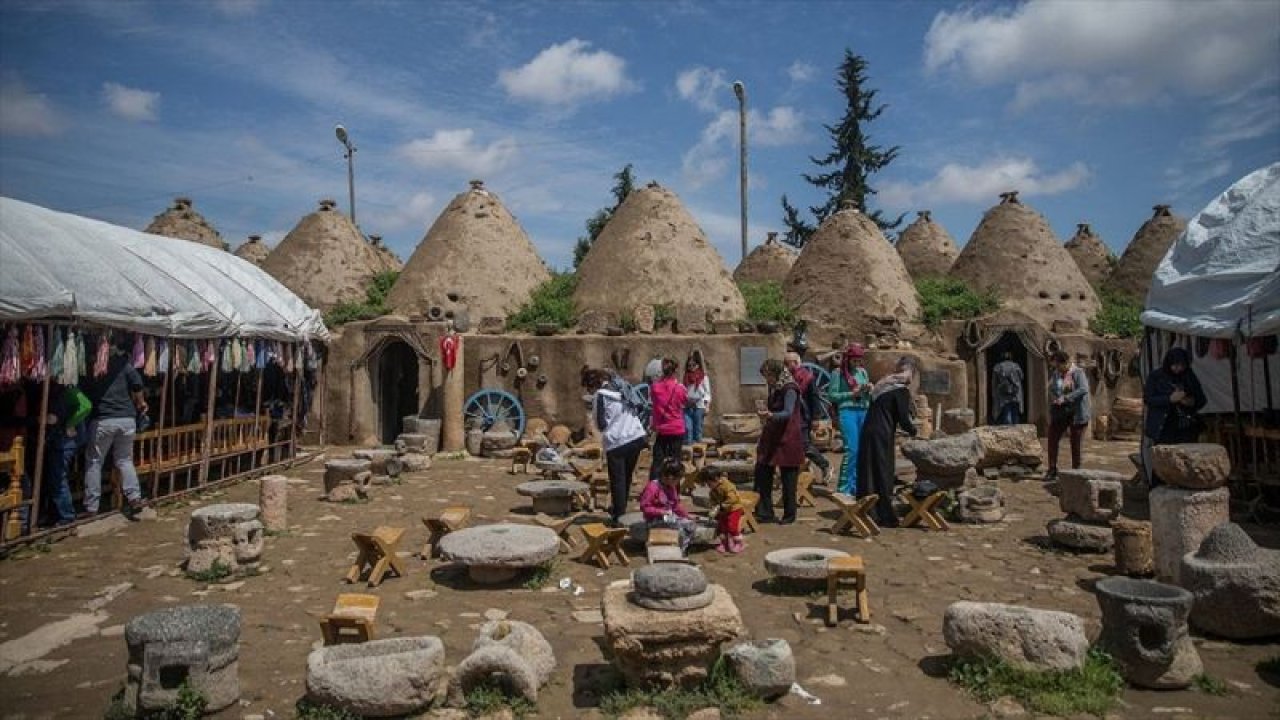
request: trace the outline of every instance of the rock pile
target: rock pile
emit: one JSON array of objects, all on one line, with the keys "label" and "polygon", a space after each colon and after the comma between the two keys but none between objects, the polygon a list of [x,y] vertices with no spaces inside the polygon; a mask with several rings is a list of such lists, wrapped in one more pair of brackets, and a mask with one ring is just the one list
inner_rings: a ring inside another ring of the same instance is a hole
[{"label": "rock pile", "polygon": [[1197,552],[1183,556],[1180,573],[1180,582],[1195,598],[1190,617],[1191,624],[1204,631],[1236,640],[1263,638],[1280,635],[1280,551],[1261,549],[1237,524],[1225,523],[1213,529],[1205,538]]},{"label": "rock pile", "polygon": [[450,533],[441,540],[439,546],[442,558],[466,566],[472,581],[481,584],[495,584],[511,580],[522,570],[538,566],[553,559],[559,551],[560,540],[556,533],[545,527],[507,523],[500,523],[469,528]]},{"label": "rock pile", "polygon": [[306,690],[308,699],[317,704],[331,706],[359,717],[396,717],[417,713],[443,701],[448,689],[448,678],[444,665],[444,647],[439,638],[432,636],[385,638],[358,644],[343,644],[319,648],[310,653],[307,662]]},{"label": "rock pile", "polygon": [[259,561],[264,545],[263,525],[259,518],[259,506],[249,503],[213,504],[193,511],[188,524],[185,566],[188,573],[205,573],[218,565],[233,571],[243,566],[255,565]]},{"label": "rock pile", "polygon": [[1033,670],[1065,670],[1077,668],[1083,664],[1089,647],[1083,619],[1073,614],[1006,604],[961,601],[950,604],[945,613],[943,624],[944,640],[955,655],[962,657],[996,657],[1016,666]]},{"label": "rock pile", "polygon": [[232,605],[184,606],[167,608],[135,617],[125,627],[125,640],[128,647],[127,678],[124,699],[126,708],[140,717],[169,708],[176,704],[181,683],[172,678],[182,678],[207,701],[206,711],[212,713],[232,705],[239,699],[238,658],[241,618],[239,609]]},{"label": "rock pile", "polygon": [[1123,474],[1106,471],[1081,469],[1060,472],[1058,481],[1060,508],[1067,516],[1047,523],[1048,535],[1054,543],[1077,551],[1106,552],[1111,550],[1114,540],[1110,522],[1119,515],[1123,502]]}]

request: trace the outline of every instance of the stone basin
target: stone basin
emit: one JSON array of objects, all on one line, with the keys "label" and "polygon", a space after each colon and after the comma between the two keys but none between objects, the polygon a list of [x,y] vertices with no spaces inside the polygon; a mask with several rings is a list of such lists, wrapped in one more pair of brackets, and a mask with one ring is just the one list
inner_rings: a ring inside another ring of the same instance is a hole
[{"label": "stone basin", "polygon": [[1099,647],[1109,652],[1119,665],[1126,680],[1139,687],[1155,689],[1178,689],[1188,687],[1195,676],[1204,671],[1201,661],[1188,633],[1187,621],[1194,599],[1191,593],[1182,588],[1153,581],[1122,577],[1110,577],[1096,582],[1095,589],[1102,614],[1102,629],[1096,642]]},{"label": "stone basin", "polygon": [[552,515],[565,515],[571,512],[574,498],[586,492],[589,488],[585,483],[568,480],[538,480],[521,483],[516,488],[518,494],[532,498],[534,512]]},{"label": "stone basin", "polygon": [[481,584],[495,584],[511,580],[522,570],[543,564],[553,559],[559,551],[560,541],[554,531],[544,527],[507,523],[501,523],[468,528],[450,533],[440,541],[441,556],[446,560],[467,566],[471,580]]},{"label": "stone basin", "polygon": [[702,471],[713,476],[726,475],[736,484],[741,484],[753,482],[755,465],[754,461],[744,460],[720,459],[707,462]]},{"label": "stone basin", "polygon": [[829,548],[807,547],[776,549],[765,556],[764,563],[767,570],[773,576],[789,580],[814,581],[827,579],[827,561],[833,558],[848,557],[849,553]]}]

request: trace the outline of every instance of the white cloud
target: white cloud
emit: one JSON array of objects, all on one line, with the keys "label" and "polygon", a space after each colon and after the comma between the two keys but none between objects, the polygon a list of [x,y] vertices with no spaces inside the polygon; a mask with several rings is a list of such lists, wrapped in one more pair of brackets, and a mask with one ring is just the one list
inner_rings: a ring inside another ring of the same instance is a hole
[{"label": "white cloud", "polygon": [[728,89],[731,85],[726,79],[724,70],[698,66],[681,71],[677,76],[676,87],[681,98],[690,102],[699,109],[708,112],[714,112],[724,106],[723,100],[730,96]]},{"label": "white cloud", "polygon": [[787,69],[787,74],[791,81],[796,84],[805,83],[811,81],[816,75],[817,69],[813,64],[798,60],[792,63]]},{"label": "white cloud", "polygon": [[256,14],[264,3],[264,0],[215,0],[212,4],[213,8],[221,14],[230,17],[242,17]]},{"label": "white cloud", "polygon": [[160,93],[127,87],[113,82],[104,82],[102,91],[104,100],[111,112],[126,119],[138,121],[153,121],[157,119],[157,111],[160,99]]},{"label": "white cloud", "polygon": [[1014,109],[1025,109],[1043,101],[1064,100],[1085,104],[1136,104],[1171,94],[1210,97],[1232,92],[1263,77],[1275,78],[1280,67],[1276,50],[1280,37],[1280,4],[1248,0],[1113,2],[1109,0],[1035,0],[1012,7],[979,6],[937,13],[925,37],[924,61],[927,71],[951,71],[981,85],[1015,84]]},{"label": "white cloud", "polygon": [[0,134],[26,136],[56,135],[66,128],[67,122],[44,94],[31,92],[16,73],[6,73],[0,81]]},{"label": "white cloud", "polygon": [[517,154],[516,141],[510,137],[505,137],[483,146],[475,144],[475,131],[469,128],[450,130],[438,130],[430,137],[413,140],[400,148],[400,154],[420,167],[434,169],[451,168],[480,176],[488,175],[506,167]]},{"label": "white cloud", "polygon": [[1055,173],[1043,172],[1032,159],[1024,157],[995,158],[975,166],[947,163],[931,178],[921,183],[887,182],[877,187],[879,202],[887,208],[899,211],[939,203],[979,203],[992,204],[999,193],[1016,189],[1025,195],[1056,195],[1075,189],[1088,180],[1091,174],[1085,163],[1077,162]]},{"label": "white cloud", "polygon": [[[698,142],[683,155],[682,170],[685,181],[693,187],[698,188],[722,177],[736,158],[735,151],[739,133],[739,113],[733,110],[721,111],[702,131]],[[747,112],[748,146],[781,146],[796,143],[804,137],[802,115],[791,106],[777,106],[764,115],[754,109]]]},{"label": "white cloud", "polygon": [[553,45],[543,50],[528,63],[520,67],[499,71],[499,82],[511,98],[535,103],[556,106],[572,106],[591,99],[605,99],[634,89],[635,85],[626,75],[626,64],[623,59],[605,50],[590,51],[590,43],[575,38],[560,44]]},{"label": "white cloud", "polygon": [[439,213],[440,207],[435,197],[430,192],[418,192],[394,204],[392,210],[378,213],[376,221],[379,231],[392,232],[411,229],[417,229],[424,232]]},{"label": "white cloud", "polygon": [[270,248],[275,248],[287,234],[289,230],[272,230],[261,233],[261,242]]},{"label": "white cloud", "polygon": [[1232,146],[1264,137],[1275,132],[1280,125],[1280,93],[1252,88],[1247,91],[1219,102],[1208,117],[1202,130],[1183,144],[1180,152],[1174,154],[1173,162],[1165,171],[1166,184],[1179,198],[1229,174],[1234,166],[1230,157]]}]

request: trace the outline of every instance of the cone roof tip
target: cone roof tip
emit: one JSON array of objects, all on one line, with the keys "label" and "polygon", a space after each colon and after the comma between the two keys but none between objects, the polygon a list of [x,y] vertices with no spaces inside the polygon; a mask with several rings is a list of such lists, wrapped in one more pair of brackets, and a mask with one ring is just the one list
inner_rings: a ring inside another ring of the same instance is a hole
[{"label": "cone roof tip", "polygon": [[318,202],[319,210],[324,211],[330,211],[336,208],[337,204],[335,200],[328,198],[323,198]]},{"label": "cone roof tip", "polygon": [[191,198],[187,196],[177,196],[174,200],[174,209],[182,209],[189,208],[194,204]]},{"label": "cone roof tip", "polygon": [[1171,204],[1157,204],[1153,206],[1153,218],[1160,217],[1165,217],[1172,216],[1171,208]]},{"label": "cone roof tip", "polygon": [[1020,200],[1017,198],[1020,191],[1016,189],[1000,193],[1001,204],[1020,204]]},{"label": "cone roof tip", "polygon": [[927,209],[917,210],[918,219],[925,222],[932,222],[931,214],[931,210]]}]

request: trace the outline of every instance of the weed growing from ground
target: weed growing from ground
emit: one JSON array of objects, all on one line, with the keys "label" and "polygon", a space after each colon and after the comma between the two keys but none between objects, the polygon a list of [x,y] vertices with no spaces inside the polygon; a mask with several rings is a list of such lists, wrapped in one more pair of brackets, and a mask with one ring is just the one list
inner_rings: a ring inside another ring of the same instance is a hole
[{"label": "weed growing from ground", "polygon": [[525,698],[508,694],[499,685],[492,683],[483,683],[471,689],[465,693],[465,698],[467,713],[472,717],[479,717],[488,715],[504,708],[509,709],[516,718],[521,718],[536,711],[536,706]]},{"label": "weed growing from ground", "polygon": [[722,718],[735,718],[761,707],[761,701],[750,694],[722,659],[713,668],[707,680],[698,687],[690,689],[651,690],[629,689],[607,693],[601,698],[600,709],[607,718],[617,718],[636,708],[649,707],[668,720],[682,720],[698,710],[710,707],[719,708]]},{"label": "weed growing from ground", "polygon": [[194,572],[187,571],[187,577],[198,582],[210,583],[214,583],[224,579],[232,575],[233,570],[229,565],[219,560],[215,560],[207,570]]},{"label": "weed growing from ground", "polygon": [[1032,671],[1015,667],[1002,660],[992,658],[956,660],[951,666],[949,679],[981,701],[988,702],[1010,695],[1033,712],[1066,716],[1085,713],[1101,716],[1111,708],[1124,685],[1124,681],[1110,656],[1098,650],[1091,650],[1082,668],[1065,671]]},{"label": "weed growing from ground", "polygon": [[295,708],[297,720],[362,720],[357,716],[352,714],[346,710],[327,705],[314,703],[304,698],[296,703]]},{"label": "weed growing from ground", "polygon": [[1216,696],[1224,696],[1229,693],[1229,689],[1226,683],[1220,679],[1203,673],[1193,677],[1193,684],[1196,689],[1206,694]]},{"label": "weed growing from ground", "polygon": [[530,590],[540,590],[552,581],[555,574],[556,566],[555,560],[551,560],[534,567],[529,577],[523,584],[524,588]]}]

